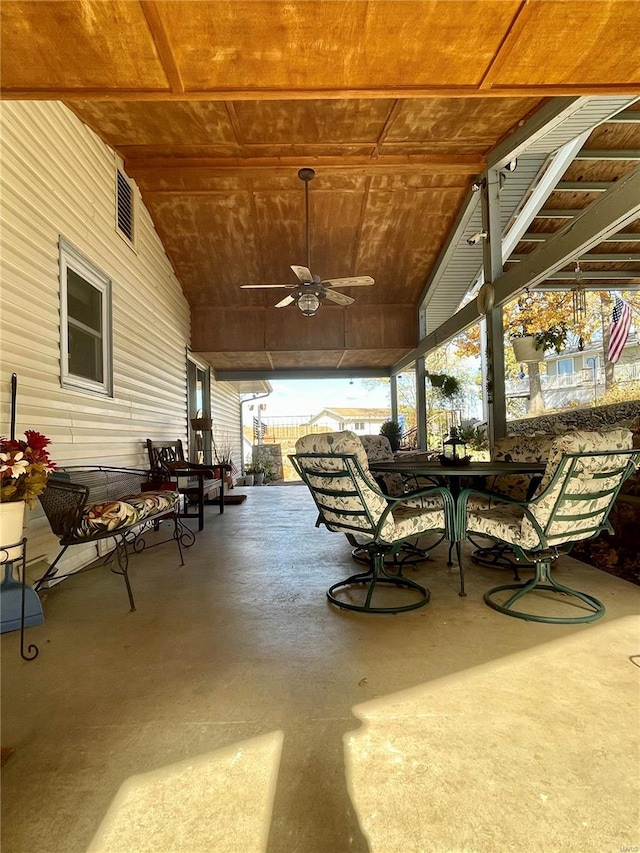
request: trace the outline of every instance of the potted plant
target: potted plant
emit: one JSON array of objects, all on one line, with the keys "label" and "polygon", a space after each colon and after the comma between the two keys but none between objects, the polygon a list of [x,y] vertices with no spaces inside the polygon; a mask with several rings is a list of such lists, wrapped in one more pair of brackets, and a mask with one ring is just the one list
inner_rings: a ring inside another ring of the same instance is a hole
[{"label": "potted plant", "polygon": [[558,323],[546,329],[531,333],[526,325],[521,326],[519,330],[510,332],[511,341],[516,361],[521,362],[534,362],[541,361],[545,351],[553,349],[559,354],[566,343],[569,330],[565,323]]},{"label": "potted plant", "polygon": [[516,309],[510,316],[507,330],[517,362],[537,362],[542,360],[545,351],[554,349],[558,354],[565,345],[569,331],[567,324],[563,318],[565,314],[562,303],[551,299],[551,294],[527,294],[519,298]]},{"label": "potted plant", "polygon": [[432,386],[437,389],[443,398],[452,398],[459,392],[460,388],[459,380],[453,376],[445,374],[434,374],[427,372],[426,375]]},{"label": "potted plant", "polygon": [[263,485],[265,477],[265,468],[264,464],[258,461],[254,461],[246,467],[245,472],[248,476],[253,476],[253,485]]},{"label": "potted plant", "polygon": [[[22,539],[25,506],[33,507],[37,496],[44,492],[49,474],[53,472],[56,466],[51,461],[46,447],[51,442],[40,433],[32,430],[25,430],[25,440],[0,438],[0,546],[16,544]],[[12,560],[12,553],[8,552],[7,559]]]},{"label": "potted plant", "polygon": [[386,437],[390,444],[392,451],[395,452],[399,450],[402,433],[402,429],[399,423],[393,420],[387,420],[381,425],[380,434]]}]

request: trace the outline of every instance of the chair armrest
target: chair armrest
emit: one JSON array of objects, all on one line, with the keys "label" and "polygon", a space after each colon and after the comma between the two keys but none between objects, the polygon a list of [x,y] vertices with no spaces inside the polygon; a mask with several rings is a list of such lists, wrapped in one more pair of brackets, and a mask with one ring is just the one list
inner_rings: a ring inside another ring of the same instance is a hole
[{"label": "chair armrest", "polygon": [[490,503],[495,502],[521,508],[526,518],[530,521],[542,544],[546,541],[542,530],[539,523],[529,508],[530,502],[518,500],[499,493],[478,489],[468,488],[462,490],[458,496],[457,507],[457,514],[455,522],[456,530],[456,535],[459,540],[464,540],[466,536],[467,506],[469,497],[474,496],[479,496],[488,498]]},{"label": "chair armrest", "polygon": [[76,529],[80,522],[89,491],[87,486],[71,482],[60,478],[50,477],[44,490],[39,496],[39,500],[53,532],[59,539],[68,539]]},{"label": "chair armrest", "polygon": [[414,500],[426,497],[440,496],[442,499],[445,518],[445,529],[449,539],[455,535],[455,505],[449,490],[444,486],[434,486],[420,489],[405,493],[396,498],[381,493],[382,497],[387,501],[387,505],[378,523],[377,527],[376,536],[380,532],[389,514],[395,508],[404,504],[406,505],[410,500]]},{"label": "chair armrest", "polygon": [[180,461],[176,462],[164,462],[166,468],[172,475],[180,477],[189,476],[194,476],[200,479],[216,479],[214,471],[215,466],[203,465],[196,463],[183,462]]}]

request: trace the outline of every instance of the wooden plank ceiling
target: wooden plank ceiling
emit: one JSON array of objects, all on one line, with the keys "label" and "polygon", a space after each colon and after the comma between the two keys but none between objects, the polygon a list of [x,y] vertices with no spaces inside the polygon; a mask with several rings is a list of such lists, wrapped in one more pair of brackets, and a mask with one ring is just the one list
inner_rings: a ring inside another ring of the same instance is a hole
[{"label": "wooden plank ceiling", "polygon": [[[470,0],[287,2],[253,0],[160,2],[124,0],[33,3],[4,0],[2,7],[2,93],[5,98],[60,99],[124,158],[126,171],[136,181],[192,309],[192,345],[218,369],[386,368],[417,344],[416,303],[473,178],[484,168],[486,154],[551,95],[640,91],[640,29],[637,2],[595,0]],[[286,291],[242,291],[241,283],[292,283],[291,263],[305,263],[304,189],[296,174],[301,166],[313,166],[317,176],[310,186],[312,269],[324,278],[368,273],[376,286],[351,291],[357,302],[346,309],[324,303],[313,318],[304,318],[294,305],[278,310],[272,306]]]}]

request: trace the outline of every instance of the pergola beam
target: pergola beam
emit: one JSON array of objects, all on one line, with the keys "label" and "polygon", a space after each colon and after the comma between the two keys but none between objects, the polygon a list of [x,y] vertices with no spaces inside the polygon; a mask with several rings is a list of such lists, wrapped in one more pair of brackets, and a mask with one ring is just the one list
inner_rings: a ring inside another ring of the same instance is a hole
[{"label": "pergola beam", "polygon": [[[588,253],[580,256],[578,260],[588,263],[609,263],[614,262],[618,263],[629,262],[640,262],[640,254],[614,253]],[[508,263],[522,262],[530,256],[527,254],[513,254],[508,259]],[[586,276],[588,276],[588,271],[584,271]]]},{"label": "pergola beam", "polygon": [[554,192],[584,192],[588,193],[599,192],[606,192],[613,184],[613,182],[604,182],[596,181],[592,182],[582,181],[567,181],[563,182],[559,182],[554,189]]},{"label": "pergola beam", "polygon": [[640,160],[640,149],[582,149],[576,156],[575,160],[588,161],[592,160],[605,161],[611,161],[622,160],[631,161]]},{"label": "pergola beam", "polygon": [[[618,243],[627,242],[633,243],[640,242],[640,232],[617,232],[604,237],[599,241],[603,243],[612,242]],[[546,242],[556,236],[556,233],[552,234],[540,232],[527,232],[521,237],[522,241],[529,242]],[[575,211],[577,216],[581,215],[584,211]]]},{"label": "pergola beam", "polygon": [[504,304],[524,289],[534,287],[575,259],[611,236],[640,216],[640,169],[637,169],[616,183],[597,201],[592,204],[563,229],[549,239],[541,249],[532,253],[527,260],[515,266],[495,282],[495,304]]},{"label": "pergola beam", "polygon": [[627,111],[619,113],[613,117],[608,119],[609,122],[620,123],[640,123],[640,111],[627,110]]},{"label": "pergola beam", "polygon": [[283,369],[261,370],[215,370],[215,380],[233,382],[244,381],[290,379],[334,379],[377,378],[391,376],[391,370],[387,367],[377,367],[373,368],[363,368],[343,369],[339,368],[313,369]]},{"label": "pergola beam", "polygon": [[[548,236],[544,246],[533,252],[523,261],[504,273],[494,282],[495,306],[504,305],[525,289],[534,289],[563,267],[602,242],[609,240],[623,228],[640,216],[640,169],[636,169],[618,182],[558,233]],[[480,319],[477,303],[473,299],[437,329],[425,337],[415,349],[393,365],[392,373],[399,372],[427,353],[446,343],[462,331]],[[640,241],[640,233],[635,236]]]},{"label": "pergola beam", "polygon": [[[603,271],[581,270],[580,275],[581,281],[602,281],[631,280],[640,279],[640,270],[615,270]],[[546,281],[557,281],[572,280],[575,284],[576,274],[572,271],[559,271],[546,276]]]}]

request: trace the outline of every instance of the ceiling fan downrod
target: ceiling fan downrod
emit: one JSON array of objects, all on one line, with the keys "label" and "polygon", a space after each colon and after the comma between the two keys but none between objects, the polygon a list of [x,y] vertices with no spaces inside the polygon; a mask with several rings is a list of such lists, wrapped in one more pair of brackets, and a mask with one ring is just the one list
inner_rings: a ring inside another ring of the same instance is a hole
[{"label": "ceiling fan downrod", "polygon": [[311,270],[310,247],[310,228],[309,205],[309,183],[315,176],[315,169],[308,167],[299,169],[298,178],[305,183],[305,208],[306,230],[306,246],[307,268]]}]

